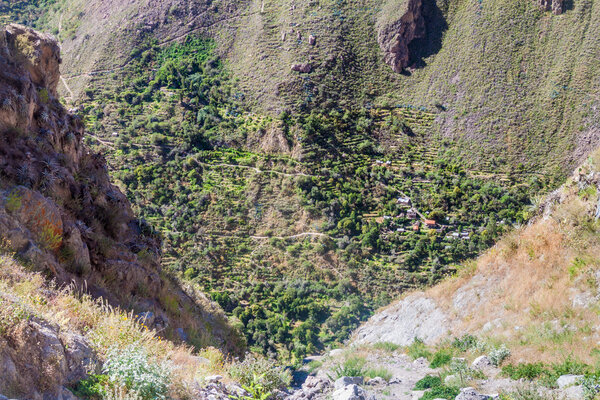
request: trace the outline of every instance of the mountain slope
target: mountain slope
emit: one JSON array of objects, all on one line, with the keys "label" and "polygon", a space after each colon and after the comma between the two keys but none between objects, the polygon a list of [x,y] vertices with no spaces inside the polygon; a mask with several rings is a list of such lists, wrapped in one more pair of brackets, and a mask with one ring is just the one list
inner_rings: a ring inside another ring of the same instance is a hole
[{"label": "mountain slope", "polygon": [[[488,164],[490,151],[495,156],[491,166],[506,169],[522,162],[527,169],[555,173],[571,167],[598,143],[597,82],[600,19],[595,1],[574,2],[559,16],[543,10],[531,0],[483,1],[476,5],[464,1],[442,2],[413,2],[421,17],[422,32],[410,40],[410,73],[396,74],[386,63],[380,45],[382,29],[408,15],[404,9],[388,10],[389,2],[375,0],[353,3],[327,1],[257,2],[223,2],[219,5],[200,2],[181,4],[142,2],[58,2],[49,26],[57,29],[57,21],[77,21],[77,28],[63,38],[68,80],[77,97],[89,76],[84,73],[104,74],[131,61],[131,50],[145,37],[154,35],[162,45],[192,33],[201,33],[214,38],[249,103],[258,110],[276,113],[285,108],[312,107],[364,107],[369,105],[402,104],[433,109],[439,105],[444,111],[438,115],[433,133],[452,139],[467,163],[473,162],[478,169]],[[296,63],[311,63],[311,74],[299,74],[289,68]],[[316,40],[314,46],[309,43],[310,35]]]}]

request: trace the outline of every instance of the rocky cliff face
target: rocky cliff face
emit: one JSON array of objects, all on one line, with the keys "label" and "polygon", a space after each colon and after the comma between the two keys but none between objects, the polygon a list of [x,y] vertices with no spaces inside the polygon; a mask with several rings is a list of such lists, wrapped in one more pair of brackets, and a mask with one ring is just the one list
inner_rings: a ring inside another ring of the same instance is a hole
[{"label": "rocky cliff face", "polygon": [[98,297],[102,297],[111,303],[152,315],[150,322],[168,334],[182,339],[195,338],[197,344],[213,344],[234,349],[238,343],[236,334],[230,329],[222,312],[201,296],[188,294],[160,269],[160,239],[149,225],[135,217],[125,196],[110,182],[105,160],[101,155],[92,153],[83,144],[84,124],[78,117],[68,112],[57,99],[60,58],[59,47],[53,38],[18,25],[9,25],[0,32],[0,237],[3,245],[31,264],[34,269],[42,271],[61,284],[74,283]]},{"label": "rocky cliff face", "polygon": [[398,8],[392,15],[399,15],[399,18],[390,20],[389,9],[383,11],[386,22],[382,22],[378,28],[377,32],[378,42],[384,54],[385,62],[392,67],[395,72],[401,72],[411,64],[411,54],[409,46],[413,40],[426,37],[426,25],[423,13],[423,0],[410,0]]}]

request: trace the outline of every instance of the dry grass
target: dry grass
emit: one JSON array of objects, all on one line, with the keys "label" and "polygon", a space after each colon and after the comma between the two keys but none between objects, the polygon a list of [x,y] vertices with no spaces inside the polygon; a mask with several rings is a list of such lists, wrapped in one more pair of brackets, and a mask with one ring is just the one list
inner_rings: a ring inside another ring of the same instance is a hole
[{"label": "dry grass", "polygon": [[224,370],[225,359],[220,350],[208,348],[195,355],[190,347],[175,344],[160,337],[157,332],[148,328],[131,313],[110,306],[87,295],[78,293],[70,287],[60,289],[48,284],[42,275],[28,271],[10,255],[2,254],[0,260],[0,336],[7,335],[26,319],[35,316],[59,326],[61,330],[78,332],[86,337],[102,361],[108,350],[115,347],[124,348],[135,343],[139,344],[158,362],[169,360],[173,367],[172,398],[184,398],[192,389],[196,382],[201,384],[205,376],[218,373],[227,376]]}]

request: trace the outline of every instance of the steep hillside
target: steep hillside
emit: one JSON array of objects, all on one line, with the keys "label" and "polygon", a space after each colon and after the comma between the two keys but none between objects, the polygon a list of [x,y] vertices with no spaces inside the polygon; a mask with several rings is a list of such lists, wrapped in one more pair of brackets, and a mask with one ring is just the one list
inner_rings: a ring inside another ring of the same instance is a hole
[{"label": "steep hillside", "polygon": [[[247,100],[255,109],[273,115],[284,109],[362,107],[400,104],[440,111],[432,133],[452,139],[467,163],[473,162],[477,168],[507,169],[522,162],[527,170],[557,173],[566,165],[571,167],[598,143],[597,65],[599,16],[597,3],[590,0],[565,3],[563,13],[558,16],[529,0],[489,1],[391,2],[376,0],[356,2],[330,1],[255,1],[209,3],[192,1],[183,4],[164,2],[56,2],[46,24],[58,33],[58,21],[62,26],[61,37],[65,51],[68,82],[77,98],[92,77],[109,73],[127,64],[134,55],[130,52],[144,37],[153,36],[163,45],[192,33],[200,33],[214,38]],[[310,73],[299,73],[292,70],[294,64],[311,65]],[[399,66],[391,68],[386,61]]]},{"label": "steep hillside", "polygon": [[60,285],[70,284],[108,302],[147,316],[147,324],[160,330],[163,335],[200,346],[213,345],[235,352],[243,347],[236,330],[231,327],[219,308],[190,288],[184,289],[179,282],[162,271],[160,266],[161,248],[159,238],[149,225],[135,217],[125,196],[109,179],[106,163],[102,156],[92,152],[83,144],[84,126],[82,120],[66,111],[57,98],[60,57],[58,46],[54,39],[18,25],[10,25],[0,32],[0,95],[2,99],[0,109],[0,231],[3,247]]},{"label": "steep hillside", "polygon": [[392,342],[403,346],[408,345],[417,337],[429,344],[435,344],[449,337],[459,337],[465,334],[477,335],[494,343],[503,343],[512,351],[511,362],[519,360],[553,362],[560,361],[567,356],[597,366],[600,338],[598,309],[600,289],[599,264],[600,245],[598,233],[600,228],[600,153],[596,152],[575,173],[566,184],[539,203],[539,216],[529,224],[507,235],[496,245],[475,261],[466,263],[455,276],[428,290],[410,293],[392,305],[380,311],[354,334],[354,343]]}]

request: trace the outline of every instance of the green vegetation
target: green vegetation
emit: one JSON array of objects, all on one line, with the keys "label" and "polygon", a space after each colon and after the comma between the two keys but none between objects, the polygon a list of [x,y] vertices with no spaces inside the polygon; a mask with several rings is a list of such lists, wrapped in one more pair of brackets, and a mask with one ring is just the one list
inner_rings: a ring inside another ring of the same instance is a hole
[{"label": "green vegetation", "polygon": [[415,338],[411,345],[407,346],[406,350],[408,355],[414,360],[421,358],[427,358],[431,357],[431,353],[428,347],[424,343],[421,339]]},{"label": "green vegetation", "polygon": [[343,363],[336,366],[333,370],[336,379],[343,377],[357,377],[364,376],[365,372],[366,359],[361,356],[352,356],[345,359]]},{"label": "green vegetation", "polygon": [[270,397],[272,392],[276,389],[281,389],[289,386],[292,379],[290,371],[281,367],[274,361],[252,355],[248,355],[242,362],[232,364],[229,368],[229,373],[231,377],[244,386],[246,390],[254,395],[254,398],[261,398]]},{"label": "green vegetation", "polygon": [[438,349],[431,357],[430,368],[438,368],[449,364],[452,359],[453,355],[452,351],[448,349]]},{"label": "green vegetation", "polygon": [[444,385],[440,377],[438,376],[429,375],[419,380],[415,385],[414,390],[427,390],[421,398],[421,400],[430,400],[439,398],[448,399],[453,399],[460,393],[460,389],[456,387]]},{"label": "green vegetation", "polygon": [[43,16],[44,12],[57,1],[55,0],[0,0],[0,25],[3,25],[9,22],[16,22],[28,25],[32,25],[39,21]]},{"label": "green vegetation", "polygon": [[579,362],[571,357],[567,357],[562,362],[547,364],[541,362],[533,363],[520,363],[515,365],[511,364],[507,365],[502,368],[502,372],[506,376],[516,380],[521,379],[526,379],[531,381],[536,380],[542,384],[549,387],[556,387],[556,381],[560,376],[570,374],[576,375],[585,374],[590,374],[594,371],[592,367],[583,363]]},{"label": "green vegetation", "polygon": [[415,385],[414,390],[425,390],[441,386],[442,384],[441,378],[439,376],[427,375],[427,376],[418,381]]},{"label": "green vegetation", "polygon": [[459,389],[455,387],[451,387],[443,385],[433,387],[433,388],[425,393],[420,399],[423,400],[432,400],[441,398],[450,400],[455,398],[460,393]]}]

